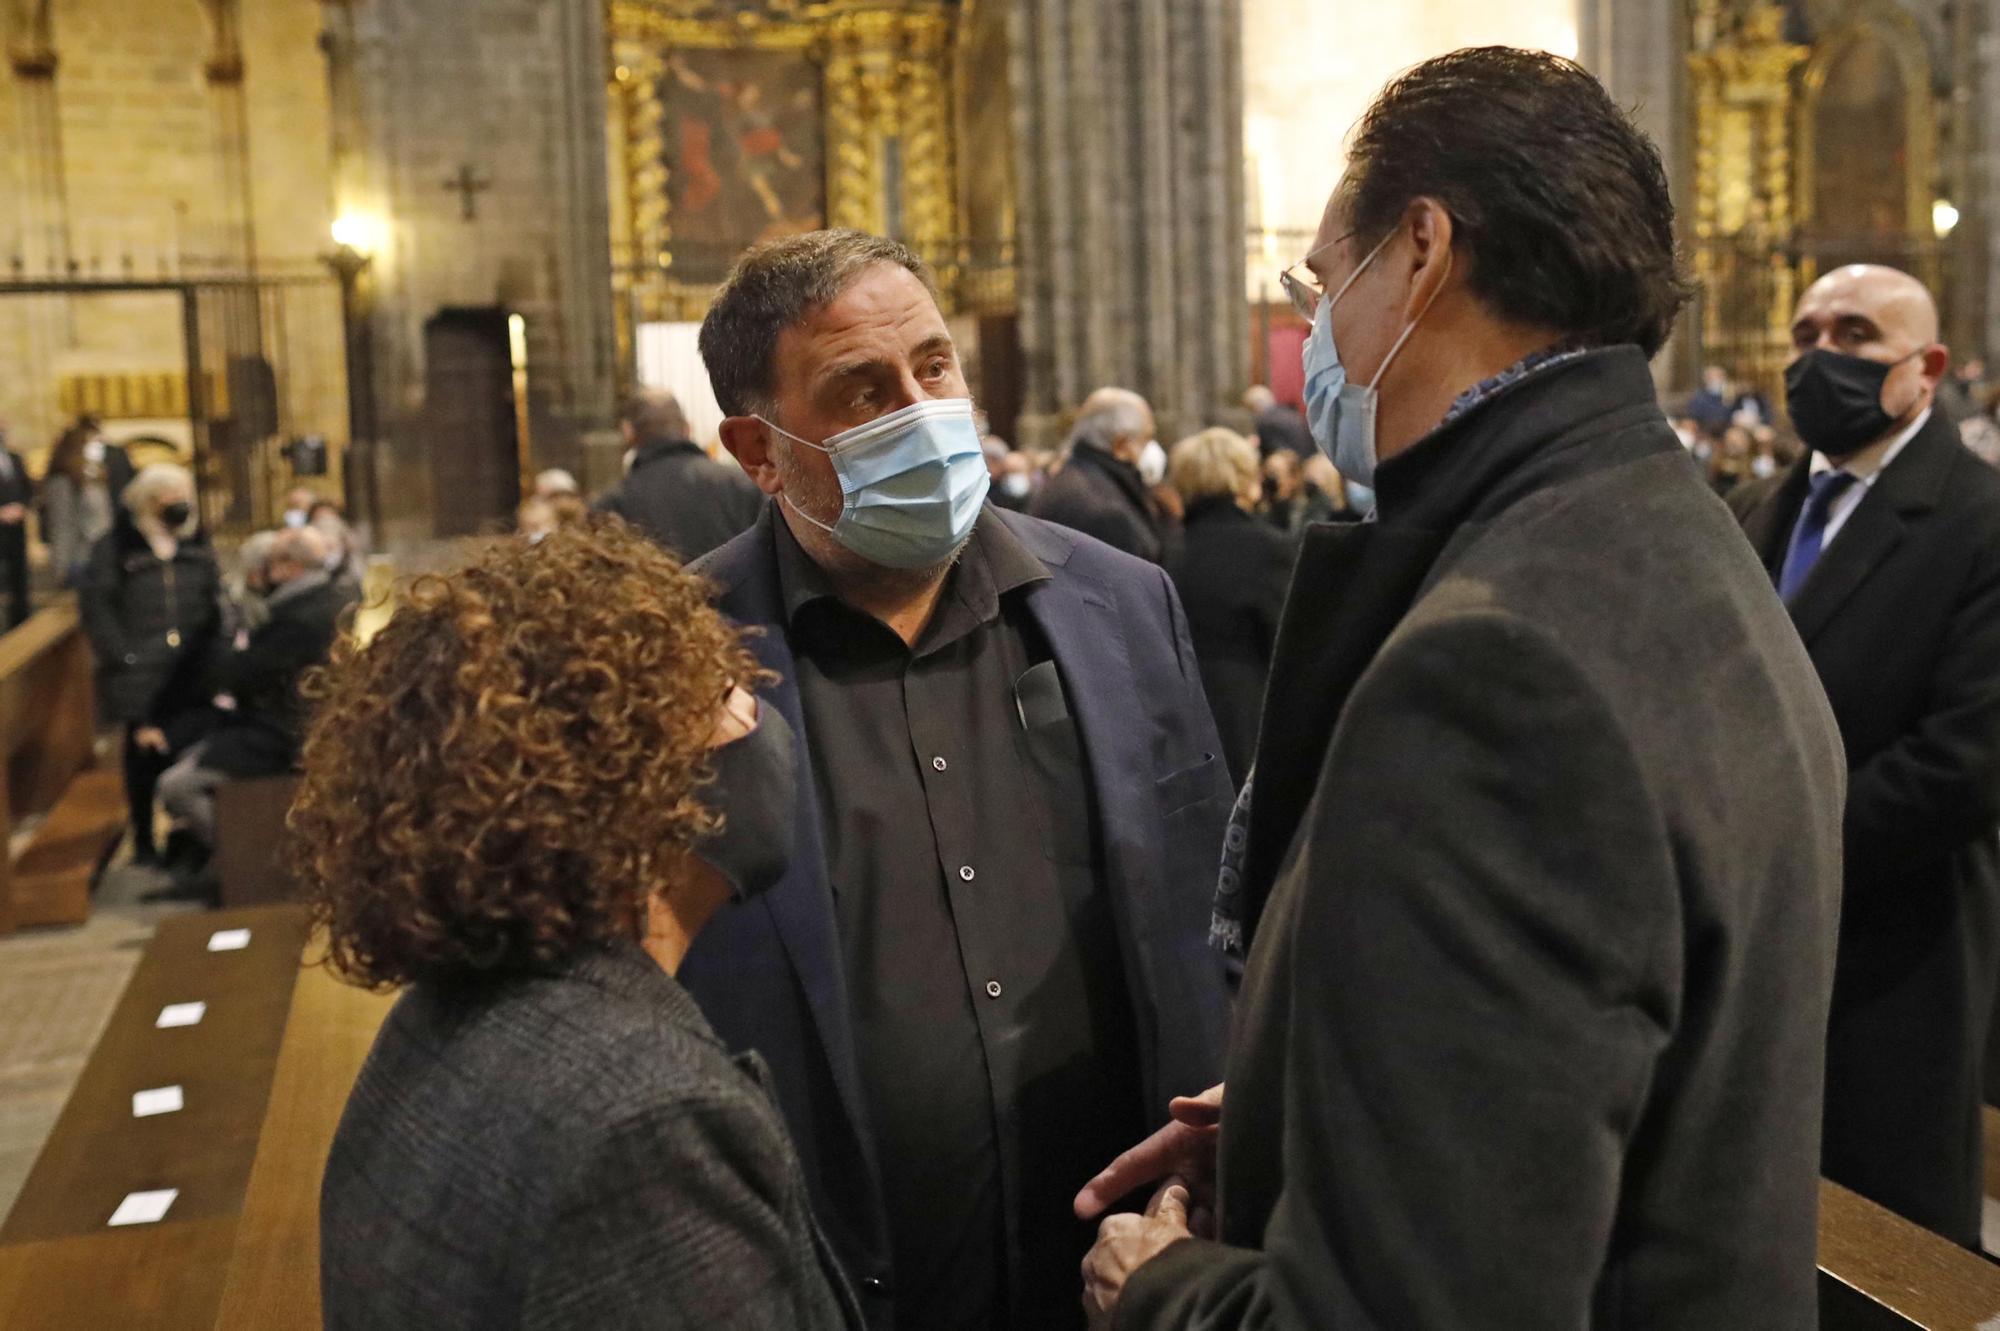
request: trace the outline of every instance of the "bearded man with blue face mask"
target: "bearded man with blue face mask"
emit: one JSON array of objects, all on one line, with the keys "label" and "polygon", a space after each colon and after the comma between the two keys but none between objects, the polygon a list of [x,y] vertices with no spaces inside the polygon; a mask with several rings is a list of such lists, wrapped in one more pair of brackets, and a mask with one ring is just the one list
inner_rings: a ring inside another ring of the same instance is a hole
[{"label": "bearded man with blue face mask", "polygon": [[1229,840],[1215,936],[1243,959],[1226,1087],[1175,1107],[1176,1123],[1118,1160],[1077,1201],[1091,1214],[1144,1178],[1175,1173],[1144,1216],[1112,1215],[1086,1265],[1086,1303],[1124,1328],[1810,1328],[1816,1325],[1817,1105],[1840,878],[1841,745],[1823,694],[1766,572],[1692,469],[1657,404],[1649,367],[1682,303],[1673,212],[1659,155],[1583,68],[1547,54],[1485,47],[1430,60],[1385,88],[1354,133],[1346,173],[1292,287],[1314,331],[1304,353],[1309,428],[1345,477],[1376,490],[1377,520],[1308,529],[1276,643],[1254,771]]},{"label": "bearded man with blue face mask", "polygon": [[959,358],[922,262],[900,244],[848,230],[774,240],[743,255],[705,320],[699,344],[723,411],[722,442],[768,499],[757,525],[697,564],[772,674],[760,693],[799,737],[796,854],[770,894],[724,911],[692,948],[680,976],[726,1041],[767,1059],[826,1233],[876,1329],[1081,1327],[1075,1274],[1092,1235],[1068,1201],[1103,1158],[1219,1074],[1227,1005],[1221,960],[1205,945],[1214,873],[1232,793],[1179,604],[1163,572],[1086,536],[985,503],[990,478]]}]

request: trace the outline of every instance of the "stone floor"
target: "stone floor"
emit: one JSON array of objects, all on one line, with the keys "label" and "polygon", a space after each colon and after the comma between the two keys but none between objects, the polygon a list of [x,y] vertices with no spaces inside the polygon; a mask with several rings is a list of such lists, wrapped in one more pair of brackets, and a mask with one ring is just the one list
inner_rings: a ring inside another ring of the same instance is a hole
[{"label": "stone floor", "polygon": [[159,919],[190,905],[144,903],[140,897],[165,883],[164,875],[116,864],[103,876],[89,922],[76,928],[25,930],[0,940],[0,1217],[11,1207]]}]

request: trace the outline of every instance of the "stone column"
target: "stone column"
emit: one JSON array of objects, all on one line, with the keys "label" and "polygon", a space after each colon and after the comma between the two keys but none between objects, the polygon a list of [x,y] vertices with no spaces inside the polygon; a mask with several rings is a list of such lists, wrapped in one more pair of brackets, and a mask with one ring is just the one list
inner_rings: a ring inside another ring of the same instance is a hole
[{"label": "stone column", "polygon": [[[1685,54],[1692,48],[1686,0],[1578,0],[1579,61],[1603,82],[1613,99],[1626,110],[1660,150],[1679,213],[1684,244],[1691,233],[1694,198],[1694,147],[1690,130],[1692,120]],[[1694,340],[1678,332],[1655,361],[1655,376],[1664,383],[1691,383],[1697,370],[1684,362],[1694,352]]]},{"label": "stone column", "polygon": [[1995,358],[2000,358],[2000,244],[1994,244],[1994,229],[2000,226],[2000,0],[1986,0],[1976,8],[1979,30],[1975,39],[1976,57],[1971,63],[1975,104],[1979,110],[1972,132],[1977,135],[1970,177],[1977,208],[1959,225],[1973,227],[1980,268],[1984,279],[1983,348],[1965,348],[1966,352],[1982,349],[1989,358],[1989,375],[1994,373]]},{"label": "stone column", "polygon": [[240,0],[202,0],[213,30],[213,49],[204,69],[214,133],[217,199],[211,214],[217,225],[217,252],[203,258],[248,272],[255,268],[256,250],[248,155],[248,121],[244,90],[244,62],[239,35],[238,18]]},{"label": "stone column", "polygon": [[1227,0],[1022,0],[1011,13],[1019,214],[1019,303],[1027,394],[1019,432],[1026,443],[1053,441],[1061,415],[1096,387],[1115,384],[1141,391],[1154,405],[1164,440],[1235,413],[1249,371],[1245,260],[1240,9]]},{"label": "stone column", "polygon": [[[51,22],[51,0],[7,0],[7,54],[13,78],[13,136],[17,154],[19,244],[13,256],[23,276],[62,279],[73,272],[62,132],[57,90],[58,57]],[[73,342],[68,298],[53,295],[17,298],[21,362],[13,368],[19,379],[34,387],[14,421],[17,441],[50,438],[59,422],[52,389],[58,358]]]},{"label": "stone column", "polygon": [[60,277],[68,273],[71,257],[62,135],[56,85],[58,62],[50,19],[51,0],[17,0],[11,7],[12,30],[8,54],[14,78],[16,134],[20,152],[22,255],[28,272]]}]

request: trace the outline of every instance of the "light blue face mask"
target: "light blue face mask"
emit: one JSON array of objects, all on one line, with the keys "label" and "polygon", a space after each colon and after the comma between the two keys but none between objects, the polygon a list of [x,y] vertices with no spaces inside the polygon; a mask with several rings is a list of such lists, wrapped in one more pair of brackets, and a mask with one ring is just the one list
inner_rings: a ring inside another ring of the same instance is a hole
[{"label": "light blue face mask", "polygon": [[817,443],[793,435],[761,416],[756,419],[800,445],[829,454],[845,500],[838,520],[830,525],[803,512],[787,495],[785,501],[802,519],[830,533],[843,547],[874,564],[897,569],[926,569],[948,562],[972,532],[991,483],[969,398],[923,400]]},{"label": "light blue face mask", "polygon": [[1334,307],[1398,232],[1392,230],[1368,255],[1333,296],[1319,300],[1311,332],[1302,349],[1308,423],[1316,445],[1331,461],[1344,479],[1363,487],[1372,487],[1377,463],[1376,418],[1379,402],[1377,386],[1428,310],[1429,305],[1405,328],[1384,359],[1373,380],[1365,386],[1349,382],[1333,338],[1331,316]]}]

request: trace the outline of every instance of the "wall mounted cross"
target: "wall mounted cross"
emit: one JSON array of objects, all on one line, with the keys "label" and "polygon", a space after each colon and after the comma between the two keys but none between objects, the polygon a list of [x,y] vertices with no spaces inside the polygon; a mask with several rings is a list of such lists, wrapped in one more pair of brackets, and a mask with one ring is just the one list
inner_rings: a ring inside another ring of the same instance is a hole
[{"label": "wall mounted cross", "polygon": [[477,195],[490,189],[492,185],[490,178],[480,176],[470,164],[462,164],[456,176],[443,182],[443,189],[461,194],[462,219],[466,221],[477,220]]}]

